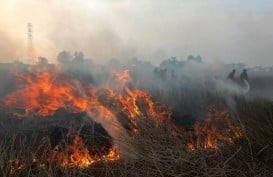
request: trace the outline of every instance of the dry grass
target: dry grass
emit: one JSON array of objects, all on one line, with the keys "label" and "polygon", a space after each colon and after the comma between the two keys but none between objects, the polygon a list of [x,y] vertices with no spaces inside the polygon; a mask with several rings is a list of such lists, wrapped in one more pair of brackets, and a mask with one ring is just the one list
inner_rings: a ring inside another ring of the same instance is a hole
[{"label": "dry grass", "polygon": [[[36,176],[57,177],[61,176],[72,177],[76,176],[80,177],[101,176],[110,177],[115,176],[124,176],[140,177],[145,176],[192,177],[196,176],[213,177],[233,177],[237,176],[248,177],[252,176],[269,177],[273,175],[273,104],[268,101],[258,99],[254,100],[248,100],[244,98],[236,98],[236,106],[237,110],[234,114],[239,121],[243,130],[243,137],[233,145],[223,147],[219,150],[205,149],[201,149],[189,151],[186,146],[186,137],[180,136],[178,137],[173,135],[173,129],[167,125],[164,127],[157,127],[150,120],[144,119],[139,122],[139,134],[129,141],[123,140],[125,144],[130,142],[130,147],[132,147],[120,160],[113,162],[96,164],[85,169],[71,168],[62,168],[55,164],[50,164],[46,163],[42,166],[32,161],[35,155],[40,160],[44,159],[46,155],[46,151],[41,152],[39,148],[35,145],[35,137],[30,141],[26,142],[16,143],[13,138],[5,138],[5,140],[1,140],[0,147],[0,176],[12,176],[17,177],[22,176],[27,177]],[[16,159],[21,161],[24,166],[16,165],[16,161],[11,161],[11,159]],[[22,168],[15,171],[11,169],[15,166]]]}]

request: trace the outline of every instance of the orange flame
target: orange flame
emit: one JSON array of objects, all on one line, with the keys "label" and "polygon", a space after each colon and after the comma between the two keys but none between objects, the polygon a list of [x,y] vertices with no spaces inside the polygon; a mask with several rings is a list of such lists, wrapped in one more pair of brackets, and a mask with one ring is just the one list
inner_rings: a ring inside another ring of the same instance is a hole
[{"label": "orange flame", "polygon": [[[138,129],[137,120],[144,117],[149,118],[155,122],[159,126],[164,124],[171,119],[171,113],[166,107],[153,102],[151,95],[143,90],[137,88],[128,70],[121,72],[113,72],[112,77],[103,90],[89,85],[84,87],[80,82],[66,78],[53,69],[52,71],[45,68],[43,71],[37,69],[30,72],[20,73],[16,73],[17,78],[21,81],[20,89],[6,96],[4,101],[5,105],[13,111],[15,115],[21,118],[29,116],[52,116],[59,108],[64,108],[71,112],[87,112],[89,116],[102,125],[110,134],[115,140],[117,132],[121,131],[122,127],[118,126],[119,122],[117,119],[118,113],[123,113],[132,125],[132,132],[137,133]],[[192,139],[187,145],[190,150],[201,148],[219,149],[222,143],[230,144],[234,144],[236,139],[241,138],[241,133],[240,128],[234,125],[230,120],[227,112],[217,112],[209,115],[205,119],[196,123],[193,128],[193,132],[190,132]],[[111,148],[106,152],[102,149],[100,154],[91,155],[82,138],[76,135],[71,144],[66,145],[63,151],[51,151],[51,157],[47,159],[51,163],[56,163],[63,167],[74,167],[85,168],[95,163],[119,160],[120,156],[115,149]],[[99,92],[102,91],[106,96],[103,101],[99,100]],[[22,168],[19,163],[15,162],[18,168]],[[217,128],[221,124],[226,128]]]},{"label": "orange flame", "polygon": [[[115,85],[107,84],[104,89],[100,89],[96,88],[91,85],[85,86],[79,82],[68,78],[59,74],[54,67],[52,69],[36,66],[33,71],[16,73],[17,78],[20,82],[20,89],[6,96],[4,102],[6,106],[12,110],[14,114],[20,118],[31,116],[53,116],[58,109],[63,108],[71,112],[85,112],[96,121],[101,124],[107,130],[114,140],[119,138],[119,132],[123,130],[117,118],[119,111],[125,114],[133,126],[132,132],[136,134],[137,128],[137,119],[144,117],[150,118],[158,124],[156,125],[162,125],[164,121],[170,119],[171,114],[166,108],[153,102],[151,97],[147,92],[137,89],[128,70],[120,73],[114,71],[112,77],[115,78]],[[68,145],[63,152],[54,151],[50,162],[56,162],[62,166],[67,167],[77,166],[83,168],[99,161],[110,161],[120,159],[116,150],[112,149],[105,155],[101,156],[99,155],[91,156],[88,150],[85,146],[81,138],[76,137],[71,145]],[[101,91],[108,93],[105,99],[110,101],[110,103],[105,103],[99,99],[99,92]]]},{"label": "orange flame", "polygon": [[[40,69],[39,67],[34,70],[35,71],[16,73],[18,81],[20,81],[19,85],[20,89],[12,93],[5,97],[4,103],[8,108],[12,110],[14,114],[20,118],[31,116],[37,116],[41,117],[54,115],[58,109],[63,108],[71,112],[87,112],[94,120],[103,125],[112,137],[116,138],[118,130],[116,127],[118,123],[115,119],[115,115],[112,114],[110,110],[99,102],[96,93],[96,89],[91,86],[91,85],[84,87],[79,82],[60,75],[55,69],[49,70],[46,68]],[[65,166],[67,167],[72,166],[85,167],[102,160],[113,160],[118,159],[119,155],[114,150],[110,150],[108,155],[100,156],[90,156],[88,150],[83,147],[82,139],[75,138],[72,144],[67,147],[66,151],[62,152],[55,152],[54,157],[51,161],[59,162],[61,166]],[[67,154],[67,150],[73,153]]]},{"label": "orange flame", "polygon": [[[73,112],[78,112],[82,111],[86,109],[88,105],[88,100],[84,98],[80,92],[80,88],[77,88],[76,84],[73,84],[65,80],[60,79],[57,74],[49,71],[37,72],[32,73],[17,73],[17,77],[25,83],[21,87],[21,89],[7,96],[4,101],[5,105],[13,109],[15,114],[19,117],[25,117],[35,115],[43,116],[54,115],[55,111],[61,108],[66,108]],[[18,112],[23,108],[24,112]]]},{"label": "orange flame", "polygon": [[223,111],[225,112],[218,112],[213,114],[209,114],[205,119],[197,122],[194,126],[193,139],[192,141],[187,144],[188,148],[191,150],[202,148],[216,149],[216,150],[220,149],[220,146],[224,144],[230,144],[230,145],[234,144],[237,139],[241,137],[241,131],[240,127],[237,126],[232,123],[227,112]]},{"label": "orange flame", "polygon": [[119,159],[120,158],[115,149],[111,148],[107,153],[106,155],[96,154],[98,155],[90,155],[89,151],[85,145],[82,139],[78,136],[76,136],[71,144],[67,146],[65,150],[61,152],[57,151],[54,151],[52,156],[47,160],[52,163],[56,163],[63,167],[67,167],[69,168],[74,167],[85,168],[95,163],[101,162],[104,161],[114,161]]},{"label": "orange flame", "polygon": [[[111,96],[115,98],[115,101],[120,103],[122,106],[121,110],[127,114],[135,128],[136,127],[137,127],[136,123],[138,118],[145,117],[152,119],[158,125],[162,125],[164,121],[165,122],[171,118],[171,114],[169,110],[165,107],[154,103],[149,93],[146,92],[142,90],[135,88],[131,88],[135,85],[128,69],[120,73],[117,72],[113,72],[113,77],[117,79],[118,79],[118,84],[115,84],[115,86],[114,91],[111,92]],[[127,86],[130,85],[131,87]]]}]

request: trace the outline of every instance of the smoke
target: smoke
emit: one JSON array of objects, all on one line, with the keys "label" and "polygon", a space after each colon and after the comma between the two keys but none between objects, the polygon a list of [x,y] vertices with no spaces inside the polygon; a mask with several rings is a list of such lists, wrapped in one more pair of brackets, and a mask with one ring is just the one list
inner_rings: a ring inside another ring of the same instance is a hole
[{"label": "smoke", "polygon": [[[83,52],[77,52],[61,51],[57,57],[58,65],[49,64],[45,58],[40,58],[38,63],[34,66],[28,66],[21,63],[10,64],[4,71],[2,66],[0,72],[10,78],[1,82],[4,89],[0,90],[0,96],[4,97],[13,89],[18,91],[13,84],[8,82],[15,82],[15,79],[11,77],[9,70],[13,67],[29,72],[32,76],[31,67],[40,71],[53,72],[57,72],[57,77],[61,79],[60,81],[55,78],[58,84],[65,85],[67,80],[74,89],[71,91],[73,99],[74,94],[80,98],[85,98],[90,105],[81,110],[86,113],[85,119],[90,118],[95,122],[101,125],[109,134],[113,139],[116,148],[120,148],[125,155],[130,155],[132,150],[131,144],[128,137],[127,131],[133,131],[132,126],[128,121],[126,117],[122,111],[124,107],[116,107],[122,102],[111,102],[120,97],[119,93],[126,97],[130,97],[133,92],[139,89],[144,91],[141,93],[147,93],[148,97],[152,100],[151,105],[164,105],[171,114],[170,118],[176,124],[185,127],[192,127],[196,120],[204,117],[207,113],[209,106],[216,104],[225,104],[225,109],[229,109],[236,113],[236,103],[233,96],[235,95],[244,96],[249,88],[245,88],[237,82],[227,80],[227,75],[229,70],[224,63],[210,63],[204,62],[200,56],[189,56],[187,59],[179,60],[174,57],[165,60],[157,67],[150,62],[134,59],[125,61],[114,59],[104,64],[100,64],[93,60],[87,58]],[[40,89],[31,89],[25,90],[22,88],[16,93],[31,93],[37,91],[38,94]],[[65,108],[69,109],[69,101],[64,100],[69,96],[64,96],[64,99],[56,99],[61,101]],[[126,74],[125,81],[117,79],[120,73]],[[95,92],[85,90],[89,88],[96,88]],[[28,100],[28,98],[34,98],[34,100],[40,100],[33,97],[28,96],[23,100]],[[47,80],[42,77],[38,77],[38,81]],[[139,106],[147,107],[147,104],[143,103]],[[18,94],[14,97],[24,99]],[[112,92],[107,92],[108,88],[113,89]],[[112,98],[108,96],[116,92]],[[168,116],[164,114],[164,121]],[[51,104],[55,98],[50,99]],[[145,111],[141,116],[145,117]],[[161,115],[160,111],[155,113]],[[126,89],[133,91],[126,92]],[[31,125],[26,121],[26,125]],[[126,141],[119,142],[121,139]],[[59,96],[64,94],[56,94]],[[51,106],[43,106],[47,108]],[[137,101],[133,104],[138,104]],[[62,118],[67,120],[67,117]]]},{"label": "smoke", "polygon": [[[81,61],[77,59],[77,55],[73,55],[66,51],[62,51],[58,56],[58,60],[64,73],[73,73],[73,76],[82,80],[88,80],[99,87],[104,87],[113,71],[121,72],[125,70],[129,70],[134,82],[132,87],[136,87],[148,91],[156,102],[162,103],[172,109],[172,111],[181,116],[189,114],[197,117],[201,117],[206,113],[208,105],[210,104],[209,98],[215,94],[224,99],[235,94],[244,95],[247,93],[249,88],[245,88],[246,85],[239,80],[238,75],[236,75],[238,82],[233,82],[227,79],[227,76],[230,71],[228,67],[223,63],[219,62],[213,63],[209,63],[203,62],[201,56],[190,56],[185,60],[178,60],[174,58],[167,59],[160,63],[159,67],[154,66],[152,63],[140,60],[136,58],[131,60],[125,61],[114,59],[102,65],[83,57]],[[225,101],[228,103],[231,101],[227,100]]]},{"label": "smoke", "polygon": [[[105,86],[111,76],[113,71],[122,72],[125,70],[129,70],[134,82],[135,87],[148,91],[156,101],[169,105],[178,111],[184,114],[193,113],[202,115],[204,110],[208,103],[205,101],[208,94],[231,95],[235,94],[244,95],[249,91],[249,86],[251,91],[252,83],[249,85],[240,81],[238,73],[236,76],[237,81],[233,82],[227,79],[227,76],[230,71],[230,67],[221,62],[217,62],[213,63],[209,62],[204,62],[200,56],[189,56],[187,59],[179,60],[174,57],[162,61],[158,67],[157,67],[150,62],[140,60],[136,58],[131,60],[124,61],[124,60],[113,59],[104,64],[97,63],[95,60],[89,59],[86,56],[83,52],[77,52],[73,53],[68,51],[61,51],[57,57],[58,67],[62,74],[71,76],[73,78],[82,82],[87,82],[99,88]],[[40,66],[47,65],[48,64],[45,58],[40,58]],[[2,94],[6,93],[5,89]],[[7,76],[11,74],[3,74]],[[240,72],[239,68],[237,72]]]},{"label": "smoke", "polygon": [[21,56],[25,56],[27,46],[26,27],[26,22],[33,22],[33,40],[36,52],[39,56],[45,56],[53,62],[57,52],[62,50],[75,51],[83,51],[88,58],[92,58],[98,62],[104,62],[114,58],[126,60],[136,57],[157,64],[169,56],[176,56],[182,59],[189,54],[200,54],[209,61],[220,59],[224,61],[241,61],[253,65],[271,65],[270,59],[273,54],[269,46],[272,46],[272,17],[272,3],[268,1],[262,2],[254,8],[254,2],[218,1],[212,0],[204,2],[200,0],[192,1],[171,1],[163,0],[157,1],[153,0],[148,2],[142,0],[137,2],[121,0],[117,1],[74,1],[70,0],[62,1],[38,1],[30,0],[24,1],[13,0],[9,1],[1,1],[0,9],[2,14],[0,18],[1,28],[9,37],[16,39],[12,49],[12,56],[19,52]]},{"label": "smoke", "polygon": [[125,70],[129,70],[136,84],[140,87],[147,90],[159,89],[169,91],[176,89],[191,89],[195,90],[197,89],[212,92],[217,92],[221,93],[226,92],[230,94],[246,94],[250,89],[249,83],[240,82],[238,74],[237,77],[237,81],[233,82],[227,79],[227,76],[230,71],[226,64],[219,62],[212,63],[203,62],[201,56],[194,56],[190,55],[186,60],[178,60],[174,57],[162,61],[158,67],[155,66],[150,62],[143,61],[136,58],[126,61],[115,59],[113,59],[106,63],[101,65],[88,58],[81,52],[76,52],[73,54],[67,51],[63,51],[58,54],[57,61],[59,62],[63,72],[69,73],[73,73],[74,77],[78,75],[78,78],[88,80],[94,84],[101,85],[105,84],[113,71],[117,71],[121,72]]},{"label": "smoke", "polygon": [[17,52],[16,52],[19,47],[20,44],[19,44],[11,38],[10,37],[8,34],[2,31],[0,31],[0,62],[6,62],[14,60],[18,58],[19,57]]}]

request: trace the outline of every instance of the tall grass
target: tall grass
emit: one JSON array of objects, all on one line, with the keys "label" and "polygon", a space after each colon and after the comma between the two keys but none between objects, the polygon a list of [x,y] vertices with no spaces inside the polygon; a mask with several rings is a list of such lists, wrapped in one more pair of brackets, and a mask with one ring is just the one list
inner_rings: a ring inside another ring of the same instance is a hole
[{"label": "tall grass", "polygon": [[[240,176],[245,177],[255,176],[268,177],[273,176],[273,106],[272,102],[262,99],[254,99],[250,100],[242,97],[234,97],[236,110],[233,112],[234,118],[238,120],[243,132],[242,138],[233,145],[223,147],[219,150],[205,149],[198,149],[190,152],[186,146],[187,136],[175,136],[171,127],[167,125],[160,127],[156,126],[151,120],[144,118],[139,121],[139,133],[131,139],[122,143],[128,143],[132,148],[128,150],[129,155],[122,156],[120,160],[112,162],[104,162],[93,165],[86,169],[72,168],[64,168],[54,164],[45,163],[41,165],[32,161],[34,156],[40,161],[44,160],[47,151],[40,152],[40,148],[33,144],[38,139],[24,140],[20,143],[15,143],[15,139],[10,136],[2,139],[0,145],[0,176],[12,176],[17,177],[21,176],[28,177],[34,176],[49,177],[57,177],[61,176],[72,177],[76,176],[80,177],[101,176],[109,177],[126,176],[138,177],[143,176],[147,176],[190,177],[198,176],[217,177],[221,176],[230,177]],[[223,102],[215,97],[208,101],[212,102]],[[16,164],[16,159],[25,165],[21,167]],[[14,166],[21,169],[14,170]]]}]

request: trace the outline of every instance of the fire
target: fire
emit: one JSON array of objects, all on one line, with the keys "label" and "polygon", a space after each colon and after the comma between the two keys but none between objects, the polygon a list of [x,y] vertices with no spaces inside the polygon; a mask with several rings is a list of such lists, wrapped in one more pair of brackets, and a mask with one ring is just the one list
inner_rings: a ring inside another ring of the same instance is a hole
[{"label": "fire", "polygon": [[[157,104],[154,103],[149,93],[146,92],[137,88],[133,88],[135,87],[135,85],[128,69],[120,73],[116,72],[113,72],[113,76],[114,78],[113,80],[117,79],[118,84],[115,84],[116,87],[110,92],[113,98],[115,98],[115,102],[119,102],[122,107],[121,110],[126,114],[127,114],[131,122],[134,126],[135,127],[137,127],[137,119],[142,117],[146,117],[151,119],[158,125],[162,125],[165,121],[169,121],[171,117],[171,112],[165,107],[161,105]],[[135,133],[138,130],[134,129]]]},{"label": "fire", "polygon": [[[129,70],[121,72],[113,72],[109,80],[103,88],[98,88],[90,84],[84,84],[72,78],[62,75],[54,68],[50,69],[45,67],[39,68],[39,66],[33,70],[22,72],[16,72],[18,82],[19,90],[9,94],[4,99],[4,103],[18,118],[33,117],[41,117],[54,116],[57,110],[63,108],[70,112],[76,113],[79,112],[85,112],[95,121],[103,126],[113,139],[113,146],[108,148],[100,147],[95,153],[85,144],[85,140],[78,135],[74,136],[71,142],[66,144],[63,148],[50,149],[49,154],[46,158],[46,163],[50,163],[57,164],[65,168],[86,168],[94,164],[102,162],[116,161],[120,159],[120,154],[115,147],[120,145],[116,144],[115,140],[120,138],[120,132],[122,132],[124,127],[128,128],[132,136],[138,133],[138,120],[142,118],[150,118],[158,127],[170,123],[176,129],[171,120],[171,112],[167,107],[154,102],[151,95],[147,92],[138,88],[131,76]],[[224,144],[234,144],[237,139],[241,137],[241,131],[239,127],[234,125],[230,119],[228,112],[223,112],[215,111],[209,113],[207,117],[203,120],[198,121],[193,127],[193,131],[187,132],[184,130],[178,133],[186,134],[191,137],[187,144],[188,150],[194,150],[200,148],[207,148],[217,150]],[[13,171],[19,170],[25,167],[17,160],[12,162],[14,167]],[[33,158],[35,163],[38,161],[43,166],[45,162],[36,160],[40,158]]]},{"label": "fire", "polygon": [[[162,125],[165,120],[169,120],[171,115],[167,108],[153,102],[150,94],[137,88],[128,70],[121,72],[113,72],[112,76],[114,83],[108,82],[104,88],[97,88],[90,84],[82,84],[81,82],[60,74],[55,67],[50,68],[40,65],[33,66],[29,71],[15,73],[18,81],[18,90],[11,93],[4,98],[4,103],[18,118],[33,117],[42,117],[53,116],[61,108],[65,109],[70,112],[86,112],[94,120],[102,125],[108,132],[114,141],[114,145],[118,147],[114,140],[119,139],[120,133],[123,129],[119,119],[116,118],[122,113],[130,123],[132,128],[130,130],[133,134],[137,132],[137,120],[143,117],[151,118],[157,125]],[[97,162],[106,161],[113,161],[119,159],[119,155],[116,150],[112,148],[106,153],[91,155],[88,149],[84,144],[84,140],[79,137],[75,137],[70,145],[69,143],[62,151],[52,150],[52,157],[47,160],[52,163],[56,163],[64,167],[76,167],[85,168]],[[101,93],[106,96],[104,100],[100,100]]]},{"label": "fire", "polygon": [[5,98],[4,102],[7,107],[12,108],[15,115],[19,117],[36,116],[46,116],[53,115],[57,110],[61,108],[65,108],[73,112],[78,112],[82,111],[86,109],[88,105],[88,100],[84,98],[84,97],[75,83],[74,84],[64,79],[60,79],[60,76],[54,72],[46,71],[38,72],[40,71],[36,71],[32,73],[17,73],[17,77],[22,84],[20,85],[20,89],[13,93],[12,93]]},{"label": "fire", "polygon": [[10,174],[15,174],[15,173],[25,169],[31,164],[26,164],[28,163],[35,164],[38,168],[42,168],[46,166],[47,162],[48,163],[52,164],[53,163],[57,164],[62,167],[67,168],[87,168],[92,165],[96,163],[101,163],[105,162],[116,161],[120,159],[120,157],[116,150],[117,149],[111,148],[107,150],[108,151],[102,150],[98,154],[92,155],[91,154],[86,146],[85,147],[84,141],[81,137],[77,136],[73,139],[72,143],[65,147],[66,148],[62,151],[55,150],[51,151],[48,155],[48,157],[44,162],[43,160],[39,161],[37,157],[32,157],[31,161],[27,161],[25,162],[21,159],[14,159],[9,161],[10,169]]},{"label": "fire", "polygon": [[[81,112],[86,111],[89,115],[95,119],[98,117],[104,117],[104,119],[114,117],[115,112],[109,106],[102,103],[98,100],[98,89],[89,84],[88,88],[82,86],[79,82],[63,77],[55,70],[45,70],[41,71],[37,69],[36,70],[29,72],[16,73],[17,78],[20,83],[19,85],[20,89],[6,96],[4,100],[5,105],[12,110],[15,115],[21,118],[31,116],[37,116],[42,117],[54,115],[57,110],[61,108],[65,108],[71,112]],[[133,80],[130,75],[128,69],[121,73],[113,72],[113,76],[116,80],[113,87],[110,83],[105,86],[110,100],[115,103],[115,109],[118,109],[125,113],[135,125],[137,117],[144,116],[153,119],[156,123],[161,123],[170,118],[170,112],[164,107],[153,102],[151,96],[145,91],[135,88],[130,88],[128,85],[134,86]]]},{"label": "fire", "polygon": [[119,159],[120,157],[116,150],[113,148],[111,148],[108,153],[108,154],[103,157],[104,160],[109,161],[115,161]]},{"label": "fire", "polygon": [[[133,80],[130,74],[129,70],[126,70],[122,72],[115,72],[117,71],[112,72],[112,75],[115,80],[116,78],[119,84],[115,84],[115,90],[119,90],[117,89],[121,90],[127,87],[129,85],[127,84],[132,84],[133,82]],[[109,82],[108,80],[108,86],[109,84],[110,80]]]},{"label": "fire", "polygon": [[187,145],[190,150],[199,149],[197,148],[213,149],[217,150],[220,149],[221,145],[226,144],[230,144],[230,145],[234,144],[237,139],[241,137],[241,131],[240,127],[237,126],[232,123],[230,118],[228,112],[224,111],[223,112],[219,112],[211,113],[203,120],[198,121],[194,126],[194,130],[192,134],[192,141],[187,144]]},{"label": "fire", "polygon": [[53,153],[52,157],[48,160],[51,162],[57,162],[60,166],[67,167],[71,167],[76,166],[81,168],[86,167],[87,167],[92,164],[98,160],[98,157],[94,156],[95,157],[90,157],[88,149],[85,147],[83,142],[81,138],[80,137],[76,137],[73,141],[71,145],[68,145],[64,151],[60,152],[57,151]]},{"label": "fire", "polygon": [[[24,72],[16,72],[16,76],[18,81],[18,85],[20,89],[10,94],[4,98],[4,103],[14,114],[16,116],[20,118],[31,117],[39,117],[54,116],[57,110],[63,108],[70,112],[86,112],[89,116],[99,123],[101,123],[113,138],[116,138],[119,130],[119,127],[114,114],[105,106],[99,102],[96,93],[97,89],[90,84],[87,86],[82,84],[78,81],[64,76],[58,73],[56,69],[52,68],[51,69],[45,68],[33,67],[32,70]],[[108,154],[99,154],[95,156],[91,156],[87,148],[85,147],[82,138],[76,137],[70,145],[60,152],[54,152],[52,156],[49,160],[51,162],[56,162],[60,165],[66,167],[78,167],[83,168],[99,161],[107,161],[119,159],[119,156],[114,149],[110,150]]]},{"label": "fire", "polygon": [[[96,163],[104,161],[104,162],[109,161],[115,161],[119,159],[120,157],[115,149],[112,148],[104,155],[99,154],[95,155],[90,155],[90,153],[88,149],[85,145],[83,139],[78,136],[76,136],[70,145],[66,146],[64,151],[53,151],[53,152],[52,156],[47,160],[52,163],[56,163],[63,167],[71,168],[72,167],[84,168],[88,167],[93,164]],[[100,152],[103,153],[103,152],[104,151]]]}]

